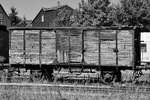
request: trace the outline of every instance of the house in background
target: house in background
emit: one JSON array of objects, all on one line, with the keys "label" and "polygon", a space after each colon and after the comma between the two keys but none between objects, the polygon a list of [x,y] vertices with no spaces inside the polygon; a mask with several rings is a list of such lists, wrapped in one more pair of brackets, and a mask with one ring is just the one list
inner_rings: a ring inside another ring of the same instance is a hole
[{"label": "house in background", "polygon": [[6,25],[8,27],[12,26],[11,25],[9,18],[9,17],[5,11],[1,4],[0,5],[0,25]]},{"label": "house in background", "polygon": [[42,8],[37,15],[33,20],[32,23],[32,27],[53,27],[54,25],[55,20],[58,18],[58,13],[62,11],[68,10],[73,12],[75,10],[67,5],[61,5],[63,6],[59,6],[51,8]]}]

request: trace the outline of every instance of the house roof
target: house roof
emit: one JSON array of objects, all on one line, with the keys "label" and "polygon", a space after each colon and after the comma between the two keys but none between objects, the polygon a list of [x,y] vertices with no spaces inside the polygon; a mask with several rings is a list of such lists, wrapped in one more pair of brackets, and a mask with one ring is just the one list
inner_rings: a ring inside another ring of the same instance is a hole
[{"label": "house roof", "polygon": [[64,7],[69,7],[70,9],[74,9],[67,5],[62,5],[60,6],[52,7],[50,8],[46,8],[42,7],[38,14],[37,13],[36,17],[33,19],[32,24],[33,22],[39,14],[41,11],[47,12],[48,11],[52,11],[60,9]]},{"label": "house roof", "polygon": [[[60,5],[62,6],[58,6],[50,8],[43,8],[45,7],[42,8],[44,12],[45,11],[57,10],[64,7],[70,7],[67,5]],[[71,6],[70,8],[72,9]]]},{"label": "house roof", "polygon": [[0,9],[1,7],[3,11],[8,18],[9,20],[9,17],[7,13],[5,11],[2,5],[0,3]]}]

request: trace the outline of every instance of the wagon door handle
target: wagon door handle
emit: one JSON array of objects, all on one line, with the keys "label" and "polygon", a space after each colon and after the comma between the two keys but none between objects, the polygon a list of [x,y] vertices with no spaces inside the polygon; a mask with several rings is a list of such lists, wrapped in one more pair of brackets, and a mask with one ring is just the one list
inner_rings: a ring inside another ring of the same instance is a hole
[{"label": "wagon door handle", "polygon": [[116,47],[115,49],[114,47],[113,52],[119,52],[119,51]]},{"label": "wagon door handle", "polygon": [[86,49],[83,49],[82,52],[86,52]]}]

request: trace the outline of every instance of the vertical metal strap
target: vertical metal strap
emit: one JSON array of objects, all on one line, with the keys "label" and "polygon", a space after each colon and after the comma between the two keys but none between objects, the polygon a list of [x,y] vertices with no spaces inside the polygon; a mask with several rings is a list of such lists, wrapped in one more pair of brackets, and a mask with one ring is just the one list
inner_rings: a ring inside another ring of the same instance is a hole
[{"label": "vertical metal strap", "polygon": [[26,60],[26,32],[27,31],[23,30],[23,49],[24,53],[23,51],[24,55],[23,53],[24,57],[24,66],[25,68]]},{"label": "vertical metal strap", "polygon": [[[10,29],[8,36],[9,34],[9,50],[10,52],[11,46],[11,33],[12,31]],[[8,60],[9,58],[8,65],[9,63],[9,68],[11,68],[11,65],[9,57]],[[10,55],[10,53],[8,51],[8,55]],[[11,59],[13,59],[12,57]]]},{"label": "vertical metal strap", "polygon": [[118,31],[116,31],[116,51],[115,49],[116,53],[116,66],[118,66]]},{"label": "vertical metal strap", "polygon": [[136,54],[136,50],[135,52],[136,48],[136,42],[135,44],[136,40],[136,36],[134,36],[138,33],[137,32],[135,29],[134,32],[132,35],[132,47],[133,59],[132,57],[133,61],[133,68],[132,68],[134,72],[136,67],[135,65],[136,61],[135,62]]},{"label": "vertical metal strap", "polygon": [[42,30],[40,30],[39,35],[39,64],[41,69],[42,60],[41,58],[42,56],[42,37],[41,39],[42,34]]},{"label": "vertical metal strap", "polygon": [[69,53],[68,58],[70,64],[70,62],[71,56],[70,58],[71,54],[70,55],[71,51],[71,45],[70,38],[70,34],[68,38],[69,50],[69,51],[68,55]]},{"label": "vertical metal strap", "polygon": [[55,58],[56,62],[58,58],[57,54],[58,44],[57,46],[58,40],[58,38],[56,30],[54,30],[55,34],[55,54],[56,60]]},{"label": "vertical metal strap", "polygon": [[12,31],[10,29],[9,34],[9,51],[11,48],[11,33]]},{"label": "vertical metal strap", "polygon": [[99,31],[99,38],[98,36],[99,40],[98,43],[99,41],[98,45],[99,43],[98,48],[99,52],[98,50],[99,56],[99,65],[101,65],[101,31]]},{"label": "vertical metal strap", "polygon": [[82,36],[82,57],[81,60],[82,58],[82,63],[84,63],[84,54],[85,50],[84,49],[84,30],[81,31],[82,33],[81,32]]},{"label": "vertical metal strap", "polygon": [[63,62],[65,62],[65,54],[63,50],[62,54],[63,58]]},{"label": "vertical metal strap", "polygon": [[69,60],[68,58],[69,62],[69,69],[72,74],[71,65],[70,67],[71,57],[71,53],[70,55],[71,51],[71,40],[70,42],[71,36],[69,35],[71,35],[71,31],[69,29],[70,34],[69,34],[68,40],[69,44],[68,42],[69,46],[69,54],[68,52],[69,55],[68,56]]}]

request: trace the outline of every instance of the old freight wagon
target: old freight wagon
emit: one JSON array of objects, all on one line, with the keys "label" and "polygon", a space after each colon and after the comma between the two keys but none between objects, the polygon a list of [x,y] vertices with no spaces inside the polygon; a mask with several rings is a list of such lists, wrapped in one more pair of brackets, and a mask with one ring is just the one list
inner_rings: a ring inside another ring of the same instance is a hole
[{"label": "old freight wagon", "polygon": [[121,70],[127,70],[125,69],[134,70],[140,65],[140,33],[138,28],[134,27],[101,27],[97,28],[93,27],[42,27],[40,28],[10,28],[10,38],[9,45],[10,49],[9,52],[10,56],[9,60],[12,67],[24,67],[28,69],[42,69],[46,70],[51,75],[53,71],[51,70],[65,68],[70,69],[75,68],[80,68],[82,72],[85,69],[95,69],[96,71],[100,71],[103,79],[106,80],[112,81],[115,76],[120,80],[121,76]]}]

